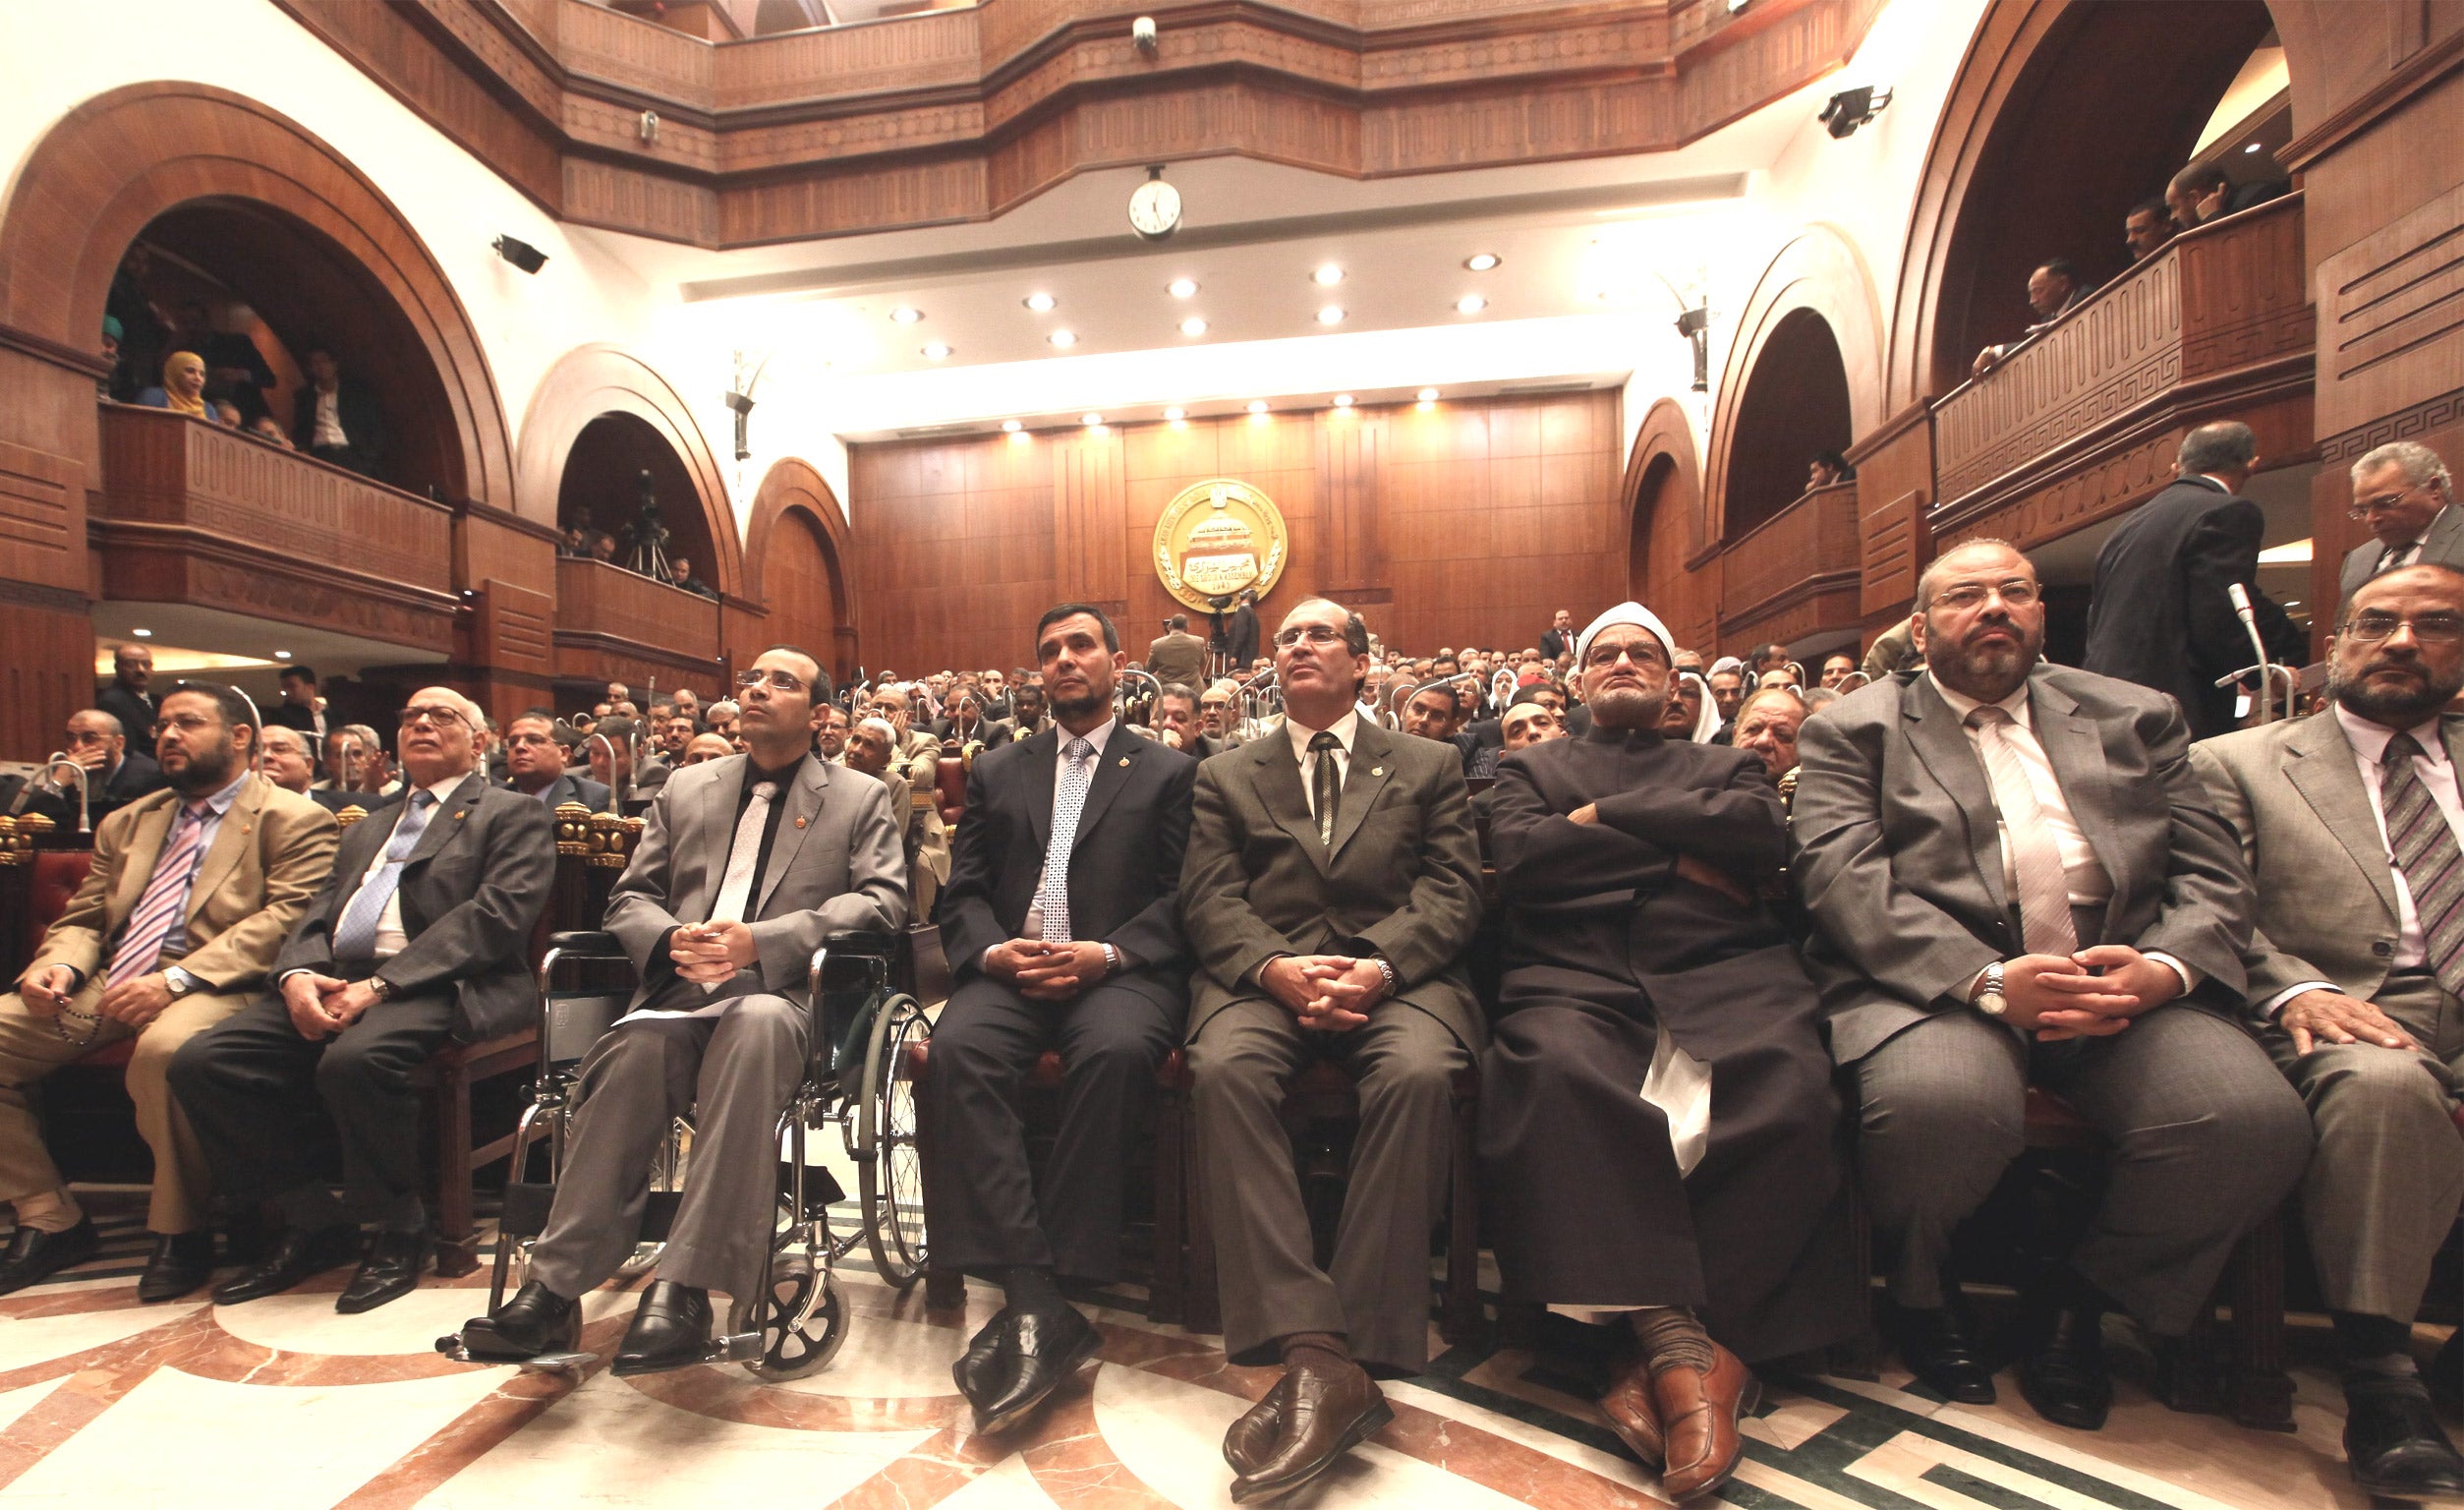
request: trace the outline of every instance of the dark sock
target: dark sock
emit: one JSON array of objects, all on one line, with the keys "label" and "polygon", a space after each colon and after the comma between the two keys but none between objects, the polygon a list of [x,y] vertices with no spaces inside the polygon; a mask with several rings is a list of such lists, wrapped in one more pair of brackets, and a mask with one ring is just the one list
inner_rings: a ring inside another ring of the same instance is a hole
[{"label": "dark sock", "polygon": [[2064,1264],[2047,1275],[2043,1283],[2043,1295],[2062,1308],[2112,1312],[2120,1309],[2103,1291],[2068,1264]]},{"label": "dark sock", "polygon": [[1043,1311],[1053,1309],[1064,1304],[1052,1267],[1017,1264],[1002,1270],[997,1277],[1003,1290],[1007,1307],[1022,1311]]},{"label": "dark sock", "polygon": [[1708,1374],[1716,1363],[1712,1343],[1698,1319],[1685,1307],[1656,1307],[1633,1311],[1629,1320],[1654,1375],[1678,1368],[1688,1368]]},{"label": "dark sock", "polygon": [[1319,1356],[1317,1362],[1329,1366],[1352,1365],[1354,1362],[1348,1348],[1347,1339],[1343,1334],[1328,1332],[1296,1332],[1278,1339],[1283,1363],[1288,1368],[1299,1361],[1299,1355],[1310,1352]]},{"label": "dark sock", "polygon": [[2391,1318],[2339,1310],[2330,1313],[2339,1349],[2342,1382],[2348,1393],[2357,1388],[2422,1389],[2410,1348],[2410,1326]]}]

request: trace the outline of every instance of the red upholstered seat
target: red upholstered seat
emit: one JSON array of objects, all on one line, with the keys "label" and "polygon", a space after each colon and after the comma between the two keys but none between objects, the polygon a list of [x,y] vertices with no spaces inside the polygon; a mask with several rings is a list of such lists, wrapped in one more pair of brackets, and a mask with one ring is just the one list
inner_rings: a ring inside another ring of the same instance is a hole
[{"label": "red upholstered seat", "polygon": [[968,771],[966,762],[961,756],[942,755],[937,762],[935,782],[935,798],[945,824],[954,825],[964,809]]},{"label": "red upholstered seat", "polygon": [[[1058,1051],[1047,1051],[1039,1057],[1028,1077],[1028,1087],[1041,1090],[1059,1089],[1062,1083],[1063,1064]],[[1166,1089],[1186,1089],[1188,1084],[1183,1052],[1174,1047],[1158,1067],[1156,1077],[1159,1086]],[[906,1044],[904,1076],[919,1081],[929,1076],[929,1040]]]}]

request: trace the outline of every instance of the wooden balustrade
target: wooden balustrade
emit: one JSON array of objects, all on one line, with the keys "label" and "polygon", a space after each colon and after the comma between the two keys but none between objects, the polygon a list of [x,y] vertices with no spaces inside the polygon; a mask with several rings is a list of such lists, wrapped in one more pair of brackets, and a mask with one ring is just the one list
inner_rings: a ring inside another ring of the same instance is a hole
[{"label": "wooden balustrade", "polygon": [[[624,679],[641,683],[664,667],[708,681],[720,650],[720,604],[621,568],[592,559],[559,558],[554,636],[558,676],[583,679]],[[656,677],[661,686],[674,682],[673,672]]]},{"label": "wooden balustrade", "polygon": [[1727,606],[1718,622],[1723,644],[1743,634],[1787,641],[1817,630],[1853,625],[1858,621],[1860,575],[1858,486],[1853,481],[1812,489],[1726,548],[1720,554],[1721,603]]}]

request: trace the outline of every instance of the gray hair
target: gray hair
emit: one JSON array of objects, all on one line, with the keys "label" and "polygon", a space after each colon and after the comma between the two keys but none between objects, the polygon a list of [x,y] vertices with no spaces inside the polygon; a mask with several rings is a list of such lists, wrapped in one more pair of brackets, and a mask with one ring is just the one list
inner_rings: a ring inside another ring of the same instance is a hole
[{"label": "gray hair", "polygon": [[85,708],[73,713],[71,718],[89,718],[101,721],[108,726],[107,734],[111,736],[126,736],[126,730],[122,721],[109,712],[95,708]]},{"label": "gray hair", "polygon": [[2451,489],[2451,477],[2447,466],[2434,449],[2417,441],[2395,440],[2380,445],[2369,451],[2352,464],[2349,475],[2352,484],[2357,490],[2364,476],[2389,465],[2399,466],[2408,486],[2419,487],[2435,481],[2444,489]]},{"label": "gray hair", "polygon": [[2222,421],[2197,427],[2185,438],[2177,455],[2177,469],[2185,477],[2224,470],[2247,470],[2257,458],[2257,439],[2249,426],[2238,422]]}]

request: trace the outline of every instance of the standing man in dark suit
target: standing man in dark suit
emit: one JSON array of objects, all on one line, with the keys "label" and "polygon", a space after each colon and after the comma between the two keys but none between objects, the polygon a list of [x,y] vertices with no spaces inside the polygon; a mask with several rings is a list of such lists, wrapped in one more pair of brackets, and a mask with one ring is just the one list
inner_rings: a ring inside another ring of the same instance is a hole
[{"label": "standing man in dark suit", "polygon": [[1188,631],[1188,620],[1186,614],[1175,613],[1167,621],[1167,632],[1150,643],[1146,668],[1160,682],[1193,685],[1203,679],[1205,673],[1206,642]]},{"label": "standing man in dark suit", "polygon": [[602,784],[571,772],[565,765],[565,747],[555,736],[555,719],[547,708],[532,708],[517,717],[506,726],[506,787],[537,799],[551,812],[567,801],[577,801],[594,813],[609,810],[610,790]]},{"label": "standing man in dark suit", "polygon": [[[1450,1191],[1451,1082],[1486,1040],[1485,1024],[1460,962],[1480,917],[1479,857],[1460,758],[1450,745],[1394,734],[1358,716],[1354,701],[1369,665],[1369,636],[1360,616],[1321,598],[1295,605],[1275,637],[1286,720],[1280,729],[1200,766],[1181,892],[1183,925],[1197,959],[1187,1032],[1199,1159],[1214,1221],[1228,1354],[1237,1363],[1281,1358],[1283,1379],[1226,1433],[1236,1502],[1276,1497],[1310,1481],[1394,1418],[1361,1362],[1411,1372],[1426,1363],[1429,1239]],[[1361,1120],[1330,1273],[1319,1268],[1281,1110],[1288,1083],[1318,1056],[1331,1057],[1356,1079]]]},{"label": "standing man in dark suit", "polygon": [[283,667],[279,678],[280,700],[264,714],[267,725],[289,727],[310,737],[312,753],[320,750],[327,727],[324,713],[318,708],[317,675],[312,667],[294,664]]},{"label": "standing man in dark suit", "polygon": [[2259,901],[2247,998],[2268,1051],[2311,1108],[2318,1145],[2301,1188],[2301,1212],[2341,1355],[2348,1469],[2357,1485],[2373,1495],[2411,1499],[2464,1494],[2464,1464],[2436,1420],[2410,1352],[2412,1324],[2464,1192],[2464,1149],[2454,1120],[2464,1079],[2464,830],[2456,772],[2464,735],[2441,712],[2464,686],[2464,571],[2435,563],[2396,568],[2365,582],[2348,603],[2329,654],[2328,710],[2300,721],[2280,721],[2193,746],[2190,757],[2251,858]]},{"label": "standing man in dark suit", "polygon": [[[926,1107],[938,1168],[926,1207],[936,1262],[999,1281],[1006,1302],[952,1369],[983,1432],[1023,1422],[1100,1345],[1097,1330],[1061,1299],[1056,1276],[1103,1283],[1117,1275],[1126,1150],[1138,1139],[1157,1071],[1186,1016],[1187,958],[1178,920],[1178,890],[1196,763],[1116,720],[1111,699],[1125,657],[1110,618],[1086,605],[1064,604],[1046,611],[1036,628],[1037,654],[1057,727],[986,753],[973,764],[940,908],[941,939],[955,984],[935,1029]],[[1060,1131],[1040,1182],[1031,1175],[1015,1095],[1041,1053],[1059,1049],[1065,1068]]]},{"label": "standing man in dark suit", "polygon": [[[2169,694],[2182,709],[2194,739],[2211,737],[2235,726],[2235,691],[2215,680],[2253,663],[2254,651],[2228,593],[2239,582],[2254,594],[2264,519],[2259,503],[2239,495],[2256,460],[2256,438],[2247,425],[2219,421],[2191,431],[2178,450],[2177,480],[2126,517],[2097,553],[2083,668]],[[2299,645],[2285,645],[2298,658]]]},{"label": "standing man in dark suit", "polygon": [[1243,588],[1236,598],[1234,610],[1231,617],[1229,631],[1232,673],[1236,676],[1245,675],[1259,654],[1261,630],[1256,606],[1259,593],[1253,588]]},{"label": "standing man in dark suit", "polygon": [[336,357],[328,348],[318,345],[308,348],[305,358],[310,379],[295,392],[292,441],[298,450],[370,477],[381,479],[385,475],[386,436],[382,411],[374,393],[365,384],[342,377]]},{"label": "standing man in dark suit", "polygon": [[1559,657],[1574,650],[1576,638],[1570,610],[1562,609],[1555,611],[1551,627],[1542,634],[1537,645],[1544,660],[1553,665]]},{"label": "standing man in dark suit", "polygon": [[[341,1313],[365,1312],[412,1291],[433,1245],[424,1204],[420,1106],[411,1075],[450,1036],[474,1043],[529,1023],[538,1002],[526,951],[554,880],[554,828],[544,806],[487,783],[480,768],[486,737],[480,708],[451,687],[420,689],[403,712],[397,742],[409,795],[353,827],[340,843],[331,872],[275,962],[268,985],[246,1009],[182,1047],[169,1076],[212,1166],[218,1193],[244,1208],[269,1198],[282,1213],[283,1230],[265,1258],[216,1289],[216,1304],[231,1305],[278,1293],[360,1252],[362,1222],[374,1226],[357,1272],[335,1304]],[[339,1137],[345,1182],[339,1200],[321,1180],[315,1156],[327,1118]]]},{"label": "standing man in dark suit", "polygon": [[2347,516],[2367,522],[2374,538],[2348,552],[2339,575],[2339,604],[2348,603],[2362,584],[2384,571],[2411,564],[2434,563],[2464,567],[2464,511],[2453,507],[2453,488],[2448,468],[2435,450],[2414,441],[2391,441],[2364,454],[2350,469],[2353,501]]},{"label": "standing man in dark suit", "polygon": [[115,678],[98,689],[93,706],[119,720],[124,736],[149,746],[160,701],[148,690],[153,668],[150,648],[139,642],[117,646],[114,655]]},{"label": "standing man in dark suit", "polygon": [[814,1017],[807,977],[814,951],[838,932],[896,932],[908,917],[899,836],[883,784],[815,759],[810,739],[831,689],[816,658],[792,646],[768,648],[740,677],[740,726],[750,752],[678,770],[650,804],[644,838],[613,892],[604,924],[641,972],[627,1015],[586,1055],[554,1201],[522,1289],[493,1313],[467,1321],[461,1336],[474,1357],[516,1362],[567,1344],[582,1297],[612,1276],[637,1245],[654,1159],[680,1114],[695,1117],[694,1157],[660,1261],[611,1365],[622,1376],[697,1364],[712,1340],[711,1290],[723,1290],[749,1315],[776,1218],[777,1118],[803,1077]]},{"label": "standing man in dark suit", "polygon": [[2101,1426],[2111,1398],[2098,1331],[2103,1311],[2122,1309],[2159,1337],[2186,1334],[2239,1236],[2283,1198],[2307,1163],[2312,1138],[2303,1109],[2239,1021],[2253,901],[2239,844],[2189,765],[2183,721],[2169,699],[2133,684],[2040,664],[2044,611],[2034,568],[2006,543],[1975,540],[1943,552],[1919,579],[1914,633],[1928,672],[1878,682],[1835,703],[1801,729],[1792,873],[1817,931],[1807,962],[1823,992],[1833,1058],[1849,1070],[1860,1112],[1862,1183],[1886,1254],[1901,1352],[1919,1376],[1957,1401],[1990,1402],[1994,1386],[1969,1342],[1946,1265],[1952,1230],[1981,1202],[2022,1148],[2023,1100],[2032,1081],[2064,1096],[2115,1148],[2108,1185],[2083,1241],[2026,1291],[2021,1391],[2044,1419],[2087,1430]]}]

